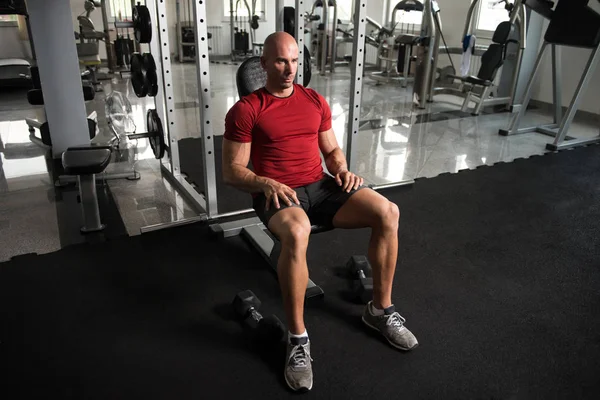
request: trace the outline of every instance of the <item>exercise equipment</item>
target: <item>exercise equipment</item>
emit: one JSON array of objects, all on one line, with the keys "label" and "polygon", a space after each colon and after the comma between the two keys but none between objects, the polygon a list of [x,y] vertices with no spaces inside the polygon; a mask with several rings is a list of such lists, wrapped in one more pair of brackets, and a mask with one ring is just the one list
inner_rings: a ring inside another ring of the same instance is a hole
[{"label": "exercise equipment", "polygon": [[105,103],[105,112],[108,125],[113,133],[117,142],[125,138],[134,140],[137,139],[147,138],[153,151],[155,158],[160,160],[164,157],[167,145],[164,138],[165,134],[163,127],[162,122],[156,109],[149,109],[146,114],[146,127],[147,132],[139,133],[135,133],[136,127],[132,117],[132,107],[130,101],[120,92],[114,91],[107,96]]},{"label": "exercise equipment", "polygon": [[134,7],[132,11],[134,34],[135,39],[139,43],[150,43],[152,39],[152,23],[150,13],[148,9],[145,5],[141,5],[138,1],[138,4]]},{"label": "exercise equipment", "polygon": [[346,264],[348,275],[351,279],[351,286],[353,295],[363,303],[366,304],[373,299],[373,286],[372,269],[369,262],[365,256],[352,256]]},{"label": "exercise equipment", "polygon": [[[559,0],[553,12],[551,2],[537,0],[533,1],[526,0],[524,4],[550,20],[545,35],[543,44],[537,58],[533,72],[528,84],[521,109],[513,118],[508,129],[503,129],[498,132],[504,136],[526,133],[535,132],[554,137],[554,141],[546,145],[547,149],[553,151],[600,142],[600,136],[579,139],[567,136],[571,124],[597,66],[600,61],[600,14],[588,6],[588,0]],[[552,49],[552,71],[554,120],[552,124],[542,125],[524,128],[520,128],[520,124],[532,97],[535,83],[542,66],[542,62],[548,48]],[[568,108],[564,116],[562,110],[562,90],[561,85],[562,75],[561,46],[584,48],[591,50],[590,56]]]},{"label": "exercise equipment", "polygon": [[95,175],[104,171],[110,162],[111,154],[111,148],[108,146],[88,146],[84,147],[69,147],[62,155],[62,164],[66,175],[76,175],[79,189],[82,213],[84,224],[80,229],[82,233],[87,233],[100,231],[104,229],[105,225],[101,223],[96,188]]},{"label": "exercise equipment", "polygon": [[236,294],[233,300],[232,305],[234,311],[237,317],[241,319],[248,328],[255,332],[258,338],[267,342],[272,343],[280,341],[284,338],[285,330],[284,325],[275,314],[265,317],[258,311],[261,305],[259,298],[250,290],[245,290]]},{"label": "exercise equipment", "polygon": [[158,80],[155,61],[151,53],[133,53],[131,59],[131,82],[136,96],[141,98],[147,96],[154,97],[158,92]]},{"label": "exercise equipment", "polygon": [[[475,26],[474,11],[480,0],[472,0],[467,16],[463,38],[463,47],[448,47],[443,35],[439,8],[436,1],[425,0],[426,11],[423,16],[422,31],[417,52],[417,66],[413,98],[415,104],[422,109],[439,94],[450,94],[464,98],[462,111],[467,111],[472,103],[476,103],[471,113],[478,116],[484,106],[504,105],[510,112],[518,108],[517,104],[523,57],[527,44],[527,33],[528,20],[521,0],[517,0],[513,3],[503,0],[506,4],[505,8],[508,12],[508,20],[499,24],[494,33],[491,46],[473,45]],[[451,67],[438,68],[439,54],[441,41],[445,42],[443,48],[450,58]],[[452,74],[456,69],[453,64],[451,54],[463,54],[463,63],[460,75]],[[476,56],[481,56],[481,64],[477,74],[469,74],[471,59]],[[496,77],[502,67],[501,86]],[[516,45],[516,51],[510,51],[510,44]]]},{"label": "exercise equipment", "polygon": [[377,64],[379,71],[372,72],[369,77],[379,83],[389,83],[396,82],[401,83],[401,87],[407,87],[408,83],[414,80],[413,74],[410,73],[413,61],[414,51],[420,35],[414,26],[397,17],[398,13],[424,12],[424,6],[422,2],[417,0],[402,0],[395,5],[392,12],[392,18],[390,27],[382,31],[377,52]]}]

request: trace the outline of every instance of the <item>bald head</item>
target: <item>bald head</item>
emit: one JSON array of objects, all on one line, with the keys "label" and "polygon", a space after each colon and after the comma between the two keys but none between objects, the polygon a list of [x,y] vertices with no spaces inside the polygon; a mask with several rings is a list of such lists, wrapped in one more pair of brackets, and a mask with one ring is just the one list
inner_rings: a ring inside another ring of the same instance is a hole
[{"label": "bald head", "polygon": [[289,50],[295,50],[296,54],[298,51],[298,49],[296,41],[293,36],[292,36],[286,32],[276,32],[269,35],[265,40],[263,48],[263,57],[268,59],[274,56],[276,57],[279,53],[284,53]]},{"label": "bald head", "polygon": [[276,32],[269,35],[264,42],[263,51],[261,62],[263,68],[267,74],[267,89],[271,92],[286,95],[293,87],[293,81],[297,71],[298,53],[298,47],[296,41],[293,36],[285,32]]}]

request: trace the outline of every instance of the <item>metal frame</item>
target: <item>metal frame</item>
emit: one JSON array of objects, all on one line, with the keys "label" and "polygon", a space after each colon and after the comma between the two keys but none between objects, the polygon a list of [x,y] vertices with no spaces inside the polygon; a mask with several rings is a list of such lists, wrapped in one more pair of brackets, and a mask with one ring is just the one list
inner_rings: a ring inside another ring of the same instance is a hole
[{"label": "metal frame", "polygon": [[348,119],[346,145],[346,157],[349,170],[353,170],[354,161],[356,157],[356,151],[352,141],[359,131],[362,91],[362,81],[364,66],[364,60],[366,20],[366,8],[367,0],[357,0],[355,3],[354,14],[353,51],[352,60],[350,65],[351,71],[349,114]]},{"label": "metal frame", "polygon": [[[165,142],[168,147],[168,159],[161,160],[161,170],[163,174],[170,182],[198,211],[206,209],[206,201],[185,178],[181,173],[178,143],[179,133],[179,126],[174,116],[175,104],[174,100],[171,57],[168,33],[168,24],[165,0],[153,0],[145,2],[153,19],[153,39],[150,45],[151,53],[161,61],[156,63],[157,75],[161,83],[155,102],[156,109],[163,122],[164,130],[166,135]],[[204,40],[205,49],[207,54],[207,44]],[[197,46],[198,55],[201,51]],[[201,15],[206,15],[205,10]]]},{"label": "metal frame", "polygon": [[[304,7],[302,7],[305,0],[295,0],[295,4],[296,36],[298,44],[298,51],[297,72],[295,80],[297,84],[303,84],[304,80],[303,76],[304,68],[304,20],[303,13]],[[279,16],[278,21],[281,20],[280,24],[283,31],[283,12]]]},{"label": "metal frame", "polygon": [[[433,27],[432,32],[429,36],[434,39],[433,54],[431,54],[432,66],[424,70],[427,75],[426,80],[427,93],[421,89],[418,93],[418,108],[425,109],[427,102],[433,102],[433,97],[438,94],[451,94],[464,98],[462,111],[468,111],[471,102],[475,103],[472,115],[479,115],[484,106],[505,105],[507,110],[513,112],[520,110],[521,106],[518,102],[517,95],[524,54],[527,47],[527,38],[528,20],[522,0],[516,0],[513,11],[510,15],[509,21],[513,24],[517,24],[519,28],[519,48],[515,56],[515,66],[510,77],[508,95],[498,96],[498,84],[507,68],[507,63],[502,68],[502,74],[499,74],[496,80],[491,87],[481,87],[459,81],[447,86],[434,87],[435,81],[434,76],[437,70],[437,64],[440,48],[441,22],[432,0],[424,0],[425,9],[433,11]],[[476,30],[478,16],[474,15],[475,11],[478,7],[480,0],[472,0],[468,10],[462,37]],[[477,46],[472,56],[482,55],[485,49]],[[448,48],[452,54],[462,54],[462,48]],[[427,28],[431,22],[429,16],[424,15],[424,22]]]},{"label": "metal frame", "polygon": [[[593,48],[581,78],[565,115],[562,114],[562,94],[561,81],[562,61],[560,55],[560,46],[549,42],[545,41],[540,51],[531,77],[528,84],[522,106],[518,113],[512,118],[509,128],[499,130],[499,135],[506,136],[534,132],[554,137],[554,142],[546,144],[546,149],[554,151],[600,142],[600,135],[592,138],[576,138],[566,135],[583,98],[583,92],[587,88],[597,66],[600,61],[600,47]],[[523,128],[519,128],[522,118],[525,114],[533,93],[533,87],[541,70],[541,65],[549,44],[552,48],[553,94],[554,111],[553,115],[554,123],[550,124]]]}]

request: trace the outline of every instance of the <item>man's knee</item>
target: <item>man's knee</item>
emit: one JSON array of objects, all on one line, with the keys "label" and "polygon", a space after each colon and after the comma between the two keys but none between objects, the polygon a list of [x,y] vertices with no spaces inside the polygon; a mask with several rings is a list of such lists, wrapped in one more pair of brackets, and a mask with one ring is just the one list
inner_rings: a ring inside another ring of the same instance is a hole
[{"label": "man's knee", "polygon": [[286,222],[283,227],[280,239],[282,243],[286,246],[299,247],[305,247],[308,243],[309,238],[311,229],[310,223],[307,219],[306,221],[301,220],[295,219]]},{"label": "man's knee", "polygon": [[374,222],[382,228],[397,230],[399,225],[400,213],[399,207],[394,203],[386,199],[381,202],[381,204],[378,204],[376,214],[378,219]]},{"label": "man's knee", "polygon": [[274,233],[284,246],[303,247],[307,245],[311,230],[311,225],[308,218],[302,209],[298,208],[290,208],[281,211],[274,215],[269,223],[269,229]]}]

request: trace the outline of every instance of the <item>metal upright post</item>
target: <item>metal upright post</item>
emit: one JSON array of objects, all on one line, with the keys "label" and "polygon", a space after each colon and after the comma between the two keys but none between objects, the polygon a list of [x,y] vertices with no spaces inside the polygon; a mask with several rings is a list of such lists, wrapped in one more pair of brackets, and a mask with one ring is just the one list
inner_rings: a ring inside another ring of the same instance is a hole
[{"label": "metal upright post", "polygon": [[148,1],[147,6],[151,16],[153,33],[152,34],[153,39],[149,45],[151,54],[161,62],[155,62],[157,71],[157,75],[162,83],[159,88],[157,94],[154,98],[155,108],[165,127],[164,131],[167,136],[165,140],[169,148],[170,162],[168,166],[171,173],[179,172],[179,154],[177,140],[178,137],[177,132],[178,128],[174,116],[174,103],[171,66],[170,45],[166,28],[168,25],[166,14],[166,7],[163,0],[156,1]]},{"label": "metal upright post", "polygon": [[303,71],[304,73],[304,19],[303,15],[304,7],[304,0],[295,0],[295,16],[296,38],[298,45],[298,59],[297,66],[296,83],[304,85]]},{"label": "metal upright post", "polygon": [[562,68],[561,51],[560,46],[552,43],[552,70],[553,92],[554,118],[554,124],[561,125],[562,117]]},{"label": "metal upright post", "polygon": [[183,51],[182,36],[181,13],[181,4],[180,0],[176,0],[176,27],[177,31],[176,33],[178,49],[178,54],[179,62],[183,62]]},{"label": "metal upright post", "polygon": [[328,0],[323,0],[323,27],[321,45],[321,57],[320,74],[325,76],[326,72],[327,59],[328,51],[328,36],[327,34],[329,22],[328,7]]},{"label": "metal upright post", "polygon": [[211,117],[211,100],[208,50],[207,37],[207,23],[206,0],[194,0],[194,20],[195,26],[196,64],[198,87],[198,97],[200,101],[201,133],[202,148],[203,152],[201,156],[203,162],[204,174],[204,185],[206,205],[206,211],[209,219],[218,214],[217,203],[216,174],[214,148],[214,138]]},{"label": "metal upright post", "polygon": [[512,119],[509,127],[507,130],[503,129],[498,130],[500,135],[507,136],[522,133],[531,132],[535,130],[535,128],[531,129],[526,129],[520,130],[519,127],[521,120],[526,112],[526,110],[533,94],[533,88],[537,77],[541,69],[541,64],[543,60],[546,49],[549,43],[544,41],[541,48],[528,84],[524,96],[519,112],[514,115]]},{"label": "metal upright post", "polygon": [[283,17],[284,3],[286,2],[283,0],[276,0],[276,10],[275,17],[276,27],[276,31],[282,31],[284,30]]},{"label": "metal upright post", "polygon": [[337,57],[337,39],[336,41],[338,23],[337,22],[338,18],[337,7],[337,0],[333,0],[334,9],[332,31],[331,37],[328,41],[331,41],[331,47],[330,45],[331,53],[331,59],[330,70],[333,74],[335,71],[335,65]]},{"label": "metal upright post", "polygon": [[109,31],[108,16],[106,7],[107,7],[105,0],[101,0],[101,9],[103,21],[103,28],[105,40],[105,44],[107,56],[107,61],[108,65],[109,73],[113,73],[115,67],[115,63],[111,49],[111,45]]},{"label": "metal upright post", "polygon": [[550,150],[560,150],[566,148],[573,147],[573,144],[582,145],[600,142],[600,136],[594,137],[592,138],[572,139],[567,144],[563,144],[563,140],[568,139],[567,133],[583,98],[583,95],[593,76],[594,72],[600,61],[600,46],[593,49],[591,54],[567,111],[560,123],[554,142],[545,146]]},{"label": "metal upright post", "polygon": [[230,0],[230,37],[231,53],[232,61],[236,61],[235,48],[235,40],[234,19],[234,1]]},{"label": "metal upright post", "polygon": [[351,66],[351,79],[349,111],[348,119],[346,143],[346,156],[349,169],[353,170],[356,151],[353,142],[354,137],[358,134],[361,109],[362,87],[362,81],[364,65],[363,64],[365,43],[366,17],[367,0],[357,0],[355,4],[354,13],[353,52]]}]

